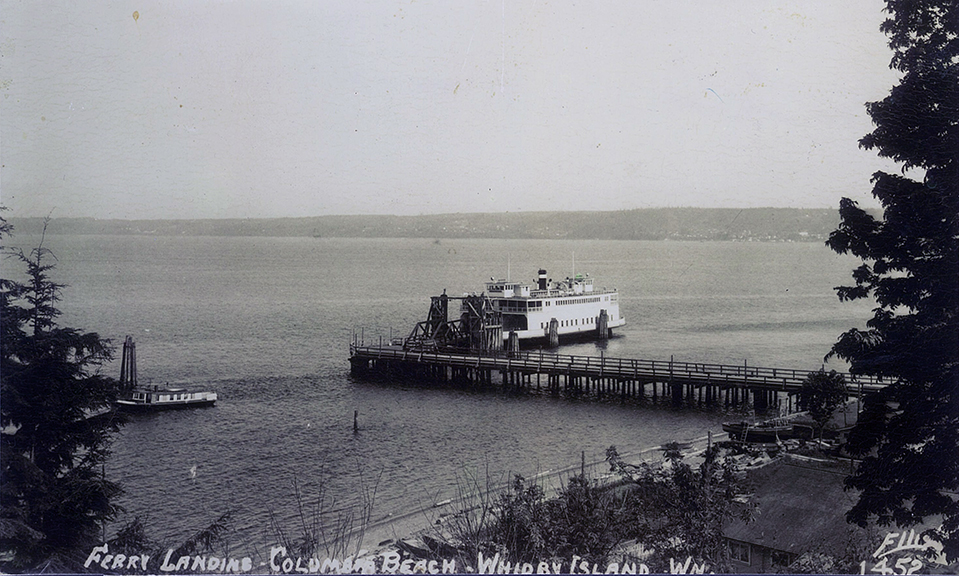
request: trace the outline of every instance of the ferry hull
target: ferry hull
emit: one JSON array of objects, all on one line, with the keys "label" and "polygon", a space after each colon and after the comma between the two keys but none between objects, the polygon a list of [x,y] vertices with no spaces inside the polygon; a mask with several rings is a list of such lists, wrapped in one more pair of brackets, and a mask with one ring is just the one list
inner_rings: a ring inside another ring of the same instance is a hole
[{"label": "ferry hull", "polygon": [[[580,333],[578,334],[561,335],[558,340],[558,345],[573,344],[591,342],[598,342],[604,340],[600,338],[595,334]],[[540,335],[535,337],[523,338],[519,340],[520,349],[534,349],[544,347],[550,347],[550,341],[548,337]],[[618,338],[621,336],[610,331],[606,339]]]},{"label": "ferry hull", "polygon": [[[559,332],[558,336],[560,343],[581,342],[600,340],[602,339],[594,328],[589,330],[585,330],[565,332]],[[519,330],[515,331],[522,346],[535,346],[549,341],[549,336],[542,329],[536,329],[532,330]],[[608,326],[608,331],[607,338],[612,338],[617,337],[614,329],[618,329],[626,324],[625,320],[612,325]],[[510,333],[504,330],[504,341],[508,341]]]},{"label": "ferry hull", "polygon": [[129,400],[118,400],[116,404],[119,409],[126,412],[148,412],[194,408],[214,407],[216,399],[213,399],[208,399],[188,401],[154,402],[148,403]]}]

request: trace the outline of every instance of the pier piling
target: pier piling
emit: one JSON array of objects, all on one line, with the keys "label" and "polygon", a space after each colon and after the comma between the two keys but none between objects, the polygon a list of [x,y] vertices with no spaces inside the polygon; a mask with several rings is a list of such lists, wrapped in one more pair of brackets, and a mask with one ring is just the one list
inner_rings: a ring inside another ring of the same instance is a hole
[{"label": "pier piling", "polygon": [[608,323],[608,314],[606,309],[601,309],[599,315],[597,319],[597,338],[600,340],[607,340],[609,336]]}]

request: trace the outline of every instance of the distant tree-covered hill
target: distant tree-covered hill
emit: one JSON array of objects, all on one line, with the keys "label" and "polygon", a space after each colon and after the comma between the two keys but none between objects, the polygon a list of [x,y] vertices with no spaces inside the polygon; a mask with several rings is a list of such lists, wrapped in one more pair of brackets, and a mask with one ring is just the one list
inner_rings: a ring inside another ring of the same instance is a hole
[{"label": "distant tree-covered hill", "polygon": [[[558,239],[641,239],[650,240],[673,239],[720,240],[823,241],[839,222],[838,210],[825,209],[752,208],[748,209],[663,208],[597,212],[557,212],[467,213],[409,216],[367,215],[261,219],[135,220],[107,220],[91,218],[55,218],[48,225],[48,233],[59,234],[252,236],[376,237],[473,238]],[[12,218],[12,222],[19,233],[39,232],[42,227],[42,218]]]}]

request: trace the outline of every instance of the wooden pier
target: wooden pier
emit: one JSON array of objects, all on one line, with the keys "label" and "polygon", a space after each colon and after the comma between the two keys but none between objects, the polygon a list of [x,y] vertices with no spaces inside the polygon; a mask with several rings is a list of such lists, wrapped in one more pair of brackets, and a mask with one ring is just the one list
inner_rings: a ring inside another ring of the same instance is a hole
[{"label": "wooden pier", "polygon": [[[685,402],[728,407],[752,405],[758,413],[771,408],[785,409],[790,412],[797,408],[793,399],[806,379],[813,371],[736,365],[729,365],[554,354],[549,352],[414,350],[405,349],[399,341],[373,345],[354,341],[350,347],[351,371],[356,376],[379,376],[482,387],[502,386],[519,390],[543,390],[570,395],[593,395],[598,397],[645,400],[671,399],[677,405]],[[886,384],[876,378],[844,374],[850,396],[860,396],[880,389]]]}]

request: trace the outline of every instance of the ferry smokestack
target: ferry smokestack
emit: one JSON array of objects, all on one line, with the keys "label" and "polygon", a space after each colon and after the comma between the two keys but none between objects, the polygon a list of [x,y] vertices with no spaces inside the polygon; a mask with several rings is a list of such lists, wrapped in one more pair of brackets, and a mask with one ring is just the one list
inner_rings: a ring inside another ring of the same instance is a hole
[{"label": "ferry smokestack", "polygon": [[538,284],[539,290],[547,290],[547,271],[544,269],[540,269],[538,272],[539,276],[538,280]]}]

